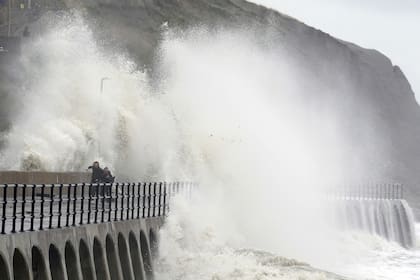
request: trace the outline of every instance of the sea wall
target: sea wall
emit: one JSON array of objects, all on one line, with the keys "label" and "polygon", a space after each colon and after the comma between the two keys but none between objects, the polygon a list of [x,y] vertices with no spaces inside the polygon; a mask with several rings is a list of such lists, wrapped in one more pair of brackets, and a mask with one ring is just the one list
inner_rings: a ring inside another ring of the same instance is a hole
[{"label": "sea wall", "polygon": [[0,171],[0,184],[66,184],[83,183],[90,182],[90,173],[86,172],[32,172],[10,171]]}]

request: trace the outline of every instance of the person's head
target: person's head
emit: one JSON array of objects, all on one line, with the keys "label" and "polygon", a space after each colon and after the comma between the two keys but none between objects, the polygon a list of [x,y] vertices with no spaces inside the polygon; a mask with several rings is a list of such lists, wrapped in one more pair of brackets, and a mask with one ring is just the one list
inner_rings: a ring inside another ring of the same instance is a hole
[{"label": "person's head", "polygon": [[99,163],[100,162],[96,161],[93,163],[93,167],[99,168],[97,167],[99,167]]},{"label": "person's head", "polygon": [[107,174],[111,173],[110,172],[109,168],[107,167],[104,168],[104,173]]}]

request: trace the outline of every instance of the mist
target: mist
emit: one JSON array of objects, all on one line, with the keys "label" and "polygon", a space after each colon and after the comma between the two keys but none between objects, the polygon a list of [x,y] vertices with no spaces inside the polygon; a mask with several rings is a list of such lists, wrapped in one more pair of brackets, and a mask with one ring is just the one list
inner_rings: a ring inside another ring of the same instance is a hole
[{"label": "mist", "polygon": [[[110,167],[120,180],[194,180],[201,184],[193,201],[177,200],[167,224],[160,234],[162,245],[159,261],[163,264],[162,279],[172,274],[184,279],[178,265],[181,260],[190,259],[196,260],[187,265],[190,270],[207,264],[209,270],[237,255],[237,262],[253,263],[258,269],[249,273],[262,273],[268,269],[256,261],[255,256],[238,254],[237,250],[243,248],[266,250],[323,267],[330,267],[339,255],[335,244],[337,237],[328,215],[330,207],[320,202],[327,189],[342,184],[344,177],[348,183],[381,177],[388,154],[381,147],[381,132],[370,131],[371,120],[356,115],[348,125],[351,109],[367,106],[356,99],[347,108],[336,95],[351,95],[352,85],[347,85],[344,77],[339,89],[322,83],[290,55],[279,42],[268,37],[255,39],[257,31],[246,28],[229,30],[223,28],[210,30],[200,26],[183,32],[162,27],[163,38],[155,62],[154,75],[142,70],[125,54],[116,54],[100,46],[83,18],[78,14],[49,17],[47,32],[26,43],[20,63],[26,81],[16,95],[21,109],[10,116],[11,127],[6,136],[0,164],[1,169],[71,171],[84,170],[94,159]],[[349,135],[354,135],[353,126],[361,132],[356,144]],[[210,279],[200,274],[190,274],[191,279]],[[101,93],[100,80],[107,77]],[[371,168],[371,162],[377,162],[376,169]]]}]

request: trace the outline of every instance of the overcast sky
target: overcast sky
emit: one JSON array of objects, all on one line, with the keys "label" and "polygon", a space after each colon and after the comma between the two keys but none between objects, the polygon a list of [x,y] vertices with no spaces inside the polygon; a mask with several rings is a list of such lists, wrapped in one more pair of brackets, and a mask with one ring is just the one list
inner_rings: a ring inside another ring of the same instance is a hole
[{"label": "overcast sky", "polygon": [[250,0],[256,3],[272,8],[289,15],[309,25],[322,30],[338,38],[355,43],[363,47],[376,49],[388,56],[394,64],[400,66],[410,82],[419,103],[420,99],[420,47],[420,0]]}]

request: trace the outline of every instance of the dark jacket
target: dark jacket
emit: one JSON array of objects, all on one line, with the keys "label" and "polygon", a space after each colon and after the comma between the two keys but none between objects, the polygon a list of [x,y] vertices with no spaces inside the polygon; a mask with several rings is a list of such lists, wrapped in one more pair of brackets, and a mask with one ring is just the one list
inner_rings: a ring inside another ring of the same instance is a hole
[{"label": "dark jacket", "polygon": [[106,183],[113,183],[115,178],[116,177],[113,177],[110,171],[106,172],[108,171],[104,171],[103,176],[103,182]]},{"label": "dark jacket", "polygon": [[99,167],[89,166],[89,169],[92,169],[92,172],[91,183],[98,183],[102,182],[103,178],[103,169]]}]

